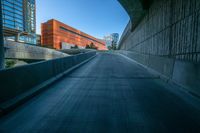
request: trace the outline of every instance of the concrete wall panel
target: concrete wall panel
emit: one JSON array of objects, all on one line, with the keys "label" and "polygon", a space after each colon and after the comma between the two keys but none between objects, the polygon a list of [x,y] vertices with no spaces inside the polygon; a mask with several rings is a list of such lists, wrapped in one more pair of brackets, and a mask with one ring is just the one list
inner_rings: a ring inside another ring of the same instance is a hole
[{"label": "concrete wall panel", "polygon": [[123,33],[127,36],[126,39],[121,38],[120,45],[120,49],[125,50],[132,51],[140,53],[167,57],[165,56],[171,57],[177,59],[195,62],[199,62],[199,53],[200,55],[199,49],[200,45],[199,41],[200,35],[199,28],[200,22],[199,18],[200,10],[199,12],[200,7],[198,0],[155,0],[138,26],[135,28],[133,32],[128,32],[127,28],[130,28],[130,23],[127,27],[125,31],[130,35]]},{"label": "concrete wall panel", "polygon": [[5,41],[5,45],[4,46],[6,50],[5,51],[5,58],[10,59],[19,59],[36,60],[46,60],[51,59],[64,57],[69,56],[69,55],[62,52],[56,51],[57,50],[41,47],[20,43],[18,43],[10,41]]},{"label": "concrete wall panel", "polygon": [[120,50],[125,50],[122,53],[144,65],[153,69],[157,71],[161,74],[181,85],[187,88],[190,88],[192,92],[198,93],[200,96],[199,89],[200,91],[199,80],[199,69],[200,57],[200,0],[154,0],[151,6],[146,12],[146,14],[136,28],[131,32],[127,29],[130,28],[130,22],[127,26],[125,30],[122,37],[119,46]]},{"label": "concrete wall panel", "polygon": [[173,80],[180,85],[181,85],[186,88],[193,93],[198,94],[200,97],[200,64],[194,64],[190,62],[180,61],[181,60],[176,60],[174,67],[173,76]]},{"label": "concrete wall panel", "polygon": [[76,65],[79,64],[85,60],[88,59],[96,54],[96,52],[88,52],[88,53],[72,56],[45,61],[40,62],[14,68],[10,69],[7,69],[0,71],[0,87],[1,85],[0,94],[0,103],[16,96],[46,81],[56,76],[61,73],[62,73]]}]

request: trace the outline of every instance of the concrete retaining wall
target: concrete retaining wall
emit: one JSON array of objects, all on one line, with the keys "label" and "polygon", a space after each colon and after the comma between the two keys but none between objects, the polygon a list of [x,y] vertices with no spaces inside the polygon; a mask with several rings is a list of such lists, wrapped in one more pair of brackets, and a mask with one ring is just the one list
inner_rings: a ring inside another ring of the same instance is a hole
[{"label": "concrete retaining wall", "polygon": [[61,58],[45,61],[40,62],[23,66],[18,67],[10,69],[7,69],[0,71],[0,88],[1,86],[0,93],[0,103],[1,103],[18,95],[29,90],[34,87],[58,75],[59,74],[64,72],[76,65],[77,65],[95,55],[97,53],[95,52],[88,52],[88,53],[72,56]]},{"label": "concrete retaining wall", "polygon": [[184,87],[189,91],[196,95],[200,96],[200,64],[189,62],[182,61],[180,60],[176,60],[174,65],[173,76],[172,75],[172,80],[178,84]]},{"label": "concrete retaining wall", "polygon": [[200,64],[200,0],[154,0],[149,9],[146,10],[146,14],[144,17],[133,31],[130,30],[132,25],[130,22],[127,26],[120,41],[119,48],[123,54],[152,69],[158,72],[167,78],[186,88],[190,91],[200,96],[200,80],[199,75],[200,67],[199,62]]},{"label": "concrete retaining wall", "polygon": [[196,62],[200,62],[200,4],[200,0],[155,0],[150,7],[146,12],[146,14],[137,27],[134,28],[134,31],[130,32],[131,23],[128,24],[124,34],[123,35],[119,45],[121,50],[134,51],[143,54],[148,54],[157,56],[161,56],[173,58],[188,61]]},{"label": "concrete retaining wall", "polygon": [[61,52],[51,49],[37,46],[26,44],[15,42],[9,41],[5,41],[5,46],[4,44],[5,50],[5,58],[10,59],[14,59],[31,60],[45,60],[59,58],[69,56],[69,55],[62,52]]},{"label": "concrete retaining wall", "polygon": [[118,53],[122,54],[128,57],[145,66],[157,72],[166,80],[166,79],[175,83],[183,87],[194,94],[200,96],[200,64],[187,61],[179,60],[173,58],[169,58],[160,56],[149,55],[136,53],[135,52],[125,51],[120,50],[122,51],[118,51]]},{"label": "concrete retaining wall", "polygon": [[168,79],[172,78],[174,65],[175,60],[172,58],[167,58],[160,56],[149,55],[136,53],[135,52],[125,51],[117,51],[120,53],[136,61],[141,64],[150,68],[156,71],[162,75],[166,78]]}]

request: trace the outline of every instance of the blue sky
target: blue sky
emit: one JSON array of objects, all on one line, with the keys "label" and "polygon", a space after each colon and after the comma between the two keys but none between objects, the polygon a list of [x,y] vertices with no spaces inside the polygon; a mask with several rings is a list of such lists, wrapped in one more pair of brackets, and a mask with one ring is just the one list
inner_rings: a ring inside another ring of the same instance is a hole
[{"label": "blue sky", "polygon": [[129,20],[129,17],[126,12],[117,0],[36,0],[36,6],[37,12],[36,10],[37,26],[37,33],[41,34],[40,33],[40,29],[41,23],[53,18],[58,20],[73,27],[91,35],[98,38],[102,38],[106,35],[112,33],[118,33],[121,35],[123,31]]}]

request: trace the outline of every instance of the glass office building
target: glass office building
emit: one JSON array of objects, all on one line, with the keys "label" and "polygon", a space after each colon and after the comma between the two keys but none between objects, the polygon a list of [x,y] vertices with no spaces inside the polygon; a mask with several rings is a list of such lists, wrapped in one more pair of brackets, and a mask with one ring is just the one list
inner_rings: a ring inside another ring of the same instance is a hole
[{"label": "glass office building", "polygon": [[36,44],[36,28],[35,9],[35,0],[2,0],[2,5],[3,21],[4,35],[6,38],[13,39],[23,42],[32,44]]},{"label": "glass office building", "polygon": [[104,40],[106,43],[107,47],[111,46],[112,44],[117,45],[119,38],[119,34],[117,33],[113,33],[107,36],[104,36]]}]

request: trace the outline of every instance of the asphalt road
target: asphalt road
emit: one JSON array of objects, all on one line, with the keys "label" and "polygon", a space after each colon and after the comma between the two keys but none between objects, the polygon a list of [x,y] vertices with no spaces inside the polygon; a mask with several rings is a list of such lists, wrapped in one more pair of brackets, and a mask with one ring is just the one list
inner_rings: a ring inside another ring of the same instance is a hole
[{"label": "asphalt road", "polygon": [[198,107],[199,103],[198,99],[197,99],[181,89],[173,85],[168,84],[159,79],[159,77],[151,73],[145,69],[131,61],[119,55],[104,53],[100,53],[95,58],[58,82],[51,86],[46,91],[35,97],[14,111],[5,116],[0,119],[0,133],[200,133],[200,111]]}]

